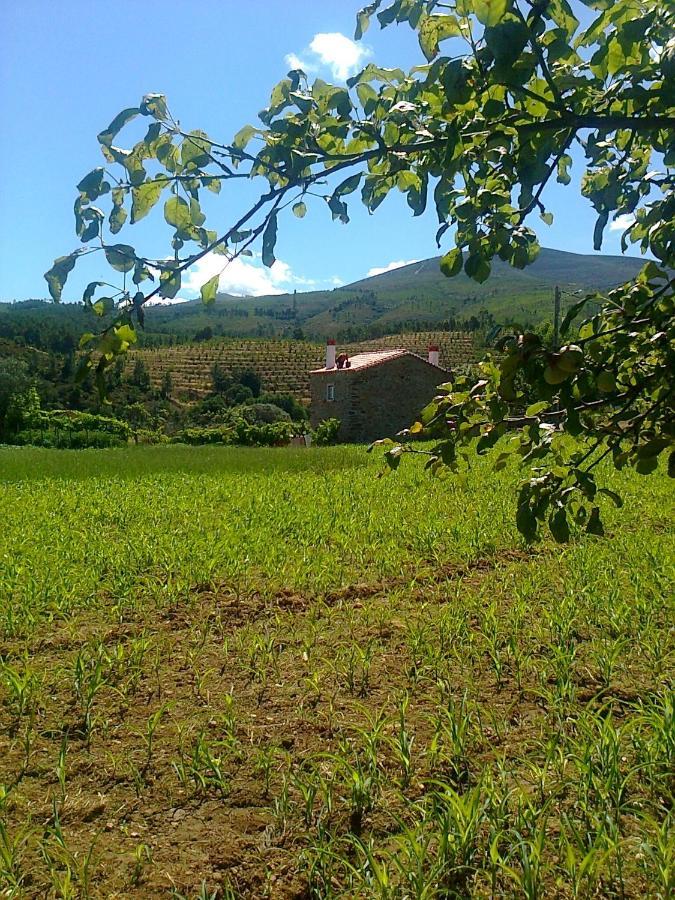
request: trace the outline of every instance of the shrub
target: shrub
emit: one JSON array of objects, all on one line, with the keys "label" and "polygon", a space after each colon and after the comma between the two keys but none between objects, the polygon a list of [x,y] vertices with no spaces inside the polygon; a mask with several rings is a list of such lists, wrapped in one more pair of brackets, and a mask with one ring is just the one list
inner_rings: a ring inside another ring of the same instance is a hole
[{"label": "shrub", "polygon": [[257,447],[272,446],[283,446],[288,444],[293,436],[295,430],[291,421],[280,421],[273,423],[264,423],[260,424],[250,423],[243,418],[239,418],[230,426],[225,426],[209,428],[187,428],[176,433],[171,439],[171,443],[182,443],[192,445],[219,444],[232,444]]},{"label": "shrub", "polygon": [[222,395],[212,395],[194,404],[189,410],[186,417],[189,426],[212,426],[228,420],[230,405]]},{"label": "shrub", "polygon": [[20,430],[12,437],[12,442],[20,445],[29,444],[40,446],[78,449],[85,448],[105,448],[127,444],[131,435],[131,429],[127,423],[117,419],[88,413],[65,410],[48,411],[37,409],[24,416]]},{"label": "shrub", "polygon": [[333,444],[337,442],[338,434],[341,423],[337,418],[330,418],[320,422],[314,433],[314,440],[316,444],[321,445]]},{"label": "shrub", "polygon": [[271,393],[263,393],[256,402],[263,403],[270,403],[286,411],[294,422],[305,422],[308,418],[308,409],[290,393],[279,394]]},{"label": "shrub", "polygon": [[126,441],[122,441],[118,436],[109,433],[92,431],[70,432],[60,429],[24,429],[13,436],[13,443],[22,446],[28,445],[48,448],[69,449],[104,449],[126,445]]},{"label": "shrub", "polygon": [[272,403],[258,403],[249,405],[242,406],[236,411],[239,416],[251,424],[273,424],[279,422],[291,422],[291,417],[287,411]]},{"label": "shrub", "polygon": [[200,428],[188,428],[180,430],[170,438],[171,443],[182,443],[191,445],[224,444],[232,443],[233,431],[231,427],[222,427]]},{"label": "shrub", "polygon": [[250,423],[243,419],[239,419],[235,425],[235,438],[233,442],[245,446],[283,446],[288,444],[293,436],[295,431],[293,424],[289,421],[278,421],[273,423],[255,424]]}]

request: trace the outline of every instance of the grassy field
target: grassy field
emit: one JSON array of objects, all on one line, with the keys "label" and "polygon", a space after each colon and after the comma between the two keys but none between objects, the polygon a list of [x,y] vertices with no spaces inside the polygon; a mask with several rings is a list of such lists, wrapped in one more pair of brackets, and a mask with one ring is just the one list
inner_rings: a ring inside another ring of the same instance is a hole
[{"label": "grassy field", "polygon": [[606,470],[607,484],[625,497],[624,510],[606,512],[607,539],[585,536],[562,548],[546,540],[528,549],[513,527],[515,472],[492,473],[485,459],[461,479],[433,480],[412,463],[381,479],[381,463],[358,448],[247,450],[159,446],[110,451],[0,450],[0,895],[10,897],[343,898],[556,897],[669,897],[674,889],[673,786],[675,735],[673,692],[673,491],[664,474],[647,478]]}]

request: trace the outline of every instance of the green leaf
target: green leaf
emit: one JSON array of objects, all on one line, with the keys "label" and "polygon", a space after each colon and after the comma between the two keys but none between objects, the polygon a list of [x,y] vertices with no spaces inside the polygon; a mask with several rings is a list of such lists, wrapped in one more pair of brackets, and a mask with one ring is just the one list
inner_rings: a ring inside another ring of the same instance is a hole
[{"label": "green leaf", "polygon": [[156,153],[157,160],[165,167],[167,171],[174,173],[179,171],[181,168],[179,147],[172,143],[166,143],[158,147]]},{"label": "green leaf", "polygon": [[202,303],[209,306],[215,302],[219,281],[219,275],[215,275],[201,287],[200,291]]},{"label": "green leaf", "polygon": [[113,298],[105,297],[100,299],[92,305],[93,312],[99,317],[103,317],[114,308],[114,303],[112,299]]},{"label": "green leaf", "polygon": [[573,161],[571,156],[568,154],[563,154],[559,160],[557,166],[557,176],[556,180],[560,183],[565,185],[569,185],[571,181],[571,177],[568,170],[571,166]]},{"label": "green leaf", "polygon": [[616,388],[616,381],[613,373],[607,370],[603,370],[597,377],[596,382],[599,391],[603,393],[612,393]]},{"label": "green leaf", "polygon": [[358,188],[363,173],[357,173],[349,177],[342,182],[335,190],[332,196],[338,198],[353,192]]},{"label": "green leaf", "polygon": [[122,341],[128,344],[136,343],[137,339],[137,335],[135,329],[129,324],[123,324],[115,328],[116,336]]},{"label": "green leaf", "polygon": [[50,294],[53,300],[57,302],[61,301],[62,291],[67,279],[68,275],[75,265],[77,258],[80,254],[80,251],[76,251],[68,255],[60,257],[55,260],[53,266],[44,275],[47,282]]},{"label": "green leaf", "polygon": [[292,210],[296,217],[300,218],[304,218],[306,214],[307,210],[306,204],[301,201],[293,204]]},{"label": "green leaf", "polygon": [[110,190],[110,185],[104,181],[105,171],[104,167],[97,167],[89,173],[78,183],[77,188],[86,200],[93,201]]},{"label": "green leaf", "polygon": [[128,216],[127,210],[122,206],[114,205],[110,213],[108,221],[111,233],[116,234],[121,230]]},{"label": "green leaf", "polygon": [[107,260],[111,267],[120,272],[128,272],[134,267],[137,262],[134,248],[129,245],[118,244],[120,245],[112,245],[103,249]]},{"label": "green leaf", "polygon": [[205,223],[206,217],[202,211],[198,200],[191,196],[189,205],[190,221],[192,225],[199,228]]},{"label": "green leaf", "polygon": [[414,216],[419,216],[425,211],[427,201],[428,179],[425,172],[423,177],[418,177],[415,184],[410,187],[407,193],[407,201],[408,205],[413,211]]},{"label": "green leaf", "polygon": [[561,334],[566,334],[572,322],[576,317],[588,301],[591,298],[587,296],[573,304],[569,308],[565,315],[561,325]]},{"label": "green leaf", "polygon": [[164,217],[167,223],[180,231],[188,230],[192,224],[191,220],[189,204],[183,198],[174,195],[167,199],[164,208]]},{"label": "green leaf", "polygon": [[461,272],[463,264],[463,256],[461,248],[453,248],[442,257],[440,263],[440,269],[443,275],[447,277],[453,277]]},{"label": "green leaf", "polygon": [[170,269],[165,269],[160,274],[160,296],[169,299],[174,299],[181,287],[181,274]]},{"label": "green leaf", "polygon": [[131,189],[132,202],[131,215],[131,224],[137,222],[148,214],[148,213],[157,202],[163,189],[169,184],[169,178],[156,178]]},{"label": "green leaf", "polygon": [[528,407],[525,412],[526,417],[533,417],[537,416],[548,408],[550,404],[548,401],[540,401],[533,404]]},{"label": "green leaf", "polygon": [[210,160],[210,156],[212,143],[206,133],[200,130],[193,130],[184,138],[181,147],[181,161],[184,166],[191,164],[197,167],[201,167],[207,165]]},{"label": "green leaf", "polygon": [[140,108],[141,115],[150,115],[161,121],[168,118],[168,112],[165,95],[158,93],[152,93],[144,95]]},{"label": "green leaf", "polygon": [[347,224],[349,220],[347,204],[334,194],[331,197],[327,198],[329,208],[332,214],[333,220],[339,219],[343,224]]},{"label": "green leaf", "polygon": [[266,267],[271,267],[275,262],[274,249],[276,244],[277,234],[277,216],[274,212],[270,217],[265,228],[263,236],[262,261]]},{"label": "green leaf", "polygon": [[[101,210],[94,206],[90,206],[83,210],[80,219],[80,223],[77,229],[79,235],[82,242],[85,243],[99,236],[100,234],[101,224],[103,220],[103,214]],[[87,226],[84,222],[88,222]]]},{"label": "green leaf", "polygon": [[461,30],[458,21],[454,15],[429,15],[422,18],[418,27],[418,37],[420,46],[426,58],[430,62],[436,57],[439,51],[439,42],[452,36],[461,36]]},{"label": "green leaf", "polygon": [[601,250],[604,229],[607,224],[609,216],[608,211],[604,211],[599,214],[594,230],[593,241],[594,250],[598,251]]},{"label": "green leaf", "polygon": [[496,65],[501,68],[511,67],[516,63],[528,42],[529,34],[526,25],[521,21],[510,18],[493,27],[486,27],[484,34],[486,44],[494,56]]},{"label": "green leaf", "polygon": [[221,180],[215,176],[213,177],[206,176],[201,179],[202,186],[207,188],[210,191],[215,194],[219,194],[221,190]]},{"label": "green leaf", "polygon": [[141,110],[137,107],[133,108],[128,108],[119,113],[112,121],[108,127],[98,134],[97,138],[100,144],[106,147],[110,147],[115,137],[122,128],[140,114]]},{"label": "green leaf", "polygon": [[480,22],[486,26],[496,26],[504,17],[510,5],[510,0],[473,0],[472,4],[474,13]]},{"label": "green leaf", "polygon": [[104,282],[99,281],[89,282],[83,294],[82,301],[86,306],[90,305],[93,296],[95,292],[98,287],[104,286]]},{"label": "green leaf", "polygon": [[295,91],[290,93],[289,97],[295,104],[301,112],[305,114],[309,113],[313,105],[313,99],[310,95],[304,94],[298,91]]},{"label": "green leaf", "polygon": [[474,280],[481,284],[490,276],[491,266],[489,261],[479,254],[472,253],[468,256],[464,265],[465,273]]},{"label": "green leaf", "polygon": [[233,146],[242,151],[247,145],[254,135],[261,133],[256,127],[250,125],[246,125],[238,131],[233,140]]},{"label": "green leaf", "polygon": [[370,22],[370,18],[377,10],[381,4],[382,0],[375,0],[357,13],[357,23],[355,33],[355,40],[360,40],[368,29]]}]

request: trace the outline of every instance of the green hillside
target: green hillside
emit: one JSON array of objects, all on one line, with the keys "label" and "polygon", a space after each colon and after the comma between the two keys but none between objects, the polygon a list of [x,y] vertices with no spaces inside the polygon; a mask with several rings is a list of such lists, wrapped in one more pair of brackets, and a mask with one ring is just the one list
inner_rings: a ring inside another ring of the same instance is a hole
[{"label": "green hillside", "polygon": [[445,278],[440,271],[438,257],[422,261],[333,290],[250,298],[236,298],[220,294],[214,307],[206,311],[197,300],[177,307],[161,307],[152,311],[152,329],[168,329],[180,332],[211,326],[219,334],[238,336],[270,336],[288,334],[299,327],[307,338],[334,336],[349,340],[365,339],[402,330],[418,330],[447,323],[449,329],[475,327],[489,314],[499,325],[516,321],[523,324],[534,323],[551,317],[552,297],[555,284],[570,293],[579,290],[606,290],[635,276],[643,263],[638,258],[594,255],[590,256],[543,249],[538,259],[526,270],[515,270],[499,260],[494,261],[492,276],[483,284],[478,284],[463,274],[451,279]]},{"label": "green hillside", "polygon": [[[344,342],[366,340],[398,332],[423,331],[439,327],[448,330],[474,330],[494,324],[532,324],[551,318],[553,289],[557,285],[567,294],[580,290],[608,289],[635,276],[643,262],[640,258],[600,255],[580,255],[543,248],[538,259],[525,270],[516,270],[496,259],[491,277],[480,285],[463,274],[449,280],[440,273],[438,256],[335,289],[294,294],[239,298],[220,293],[213,307],[205,308],[200,300],[156,306],[148,310],[142,343],[147,346],[174,341],[204,340],[216,336],[247,338],[295,337],[318,341],[331,335]],[[27,345],[67,352],[80,334],[89,327],[85,310],[78,304],[60,304],[33,300],[12,304],[0,304],[0,337],[23,340]]]}]

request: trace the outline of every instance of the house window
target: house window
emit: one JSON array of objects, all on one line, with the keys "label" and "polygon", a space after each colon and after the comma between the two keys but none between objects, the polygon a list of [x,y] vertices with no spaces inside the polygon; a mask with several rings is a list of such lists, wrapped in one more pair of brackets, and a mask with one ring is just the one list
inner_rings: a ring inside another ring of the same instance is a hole
[{"label": "house window", "polygon": [[335,401],[335,385],[331,383],[326,386],[326,401]]}]

